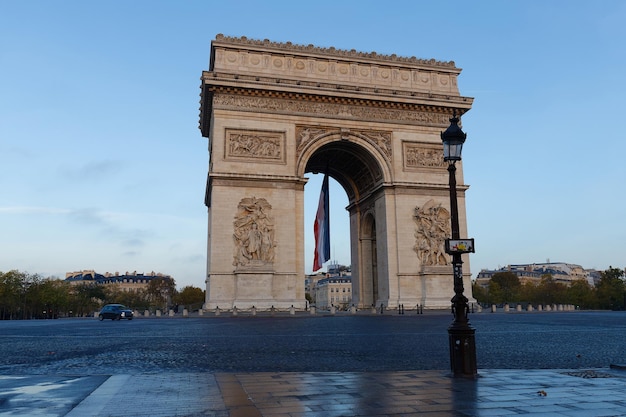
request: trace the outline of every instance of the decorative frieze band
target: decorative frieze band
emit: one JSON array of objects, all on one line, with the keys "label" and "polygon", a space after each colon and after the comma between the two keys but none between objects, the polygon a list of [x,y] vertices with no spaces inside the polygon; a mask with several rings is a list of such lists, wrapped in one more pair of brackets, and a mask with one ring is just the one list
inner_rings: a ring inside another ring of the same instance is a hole
[{"label": "decorative frieze band", "polygon": [[450,115],[435,112],[376,107],[356,104],[349,104],[326,102],[308,101],[300,99],[288,99],[260,96],[246,96],[234,94],[223,93],[213,96],[213,109],[246,110],[268,113],[298,114],[331,118],[376,121],[391,121],[440,127],[448,126]]}]

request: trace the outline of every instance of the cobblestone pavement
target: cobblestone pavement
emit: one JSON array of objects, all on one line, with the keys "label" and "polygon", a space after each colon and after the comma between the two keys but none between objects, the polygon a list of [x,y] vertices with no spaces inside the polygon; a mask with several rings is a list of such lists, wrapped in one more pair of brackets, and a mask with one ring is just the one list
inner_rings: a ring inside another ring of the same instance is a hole
[{"label": "cobblestone pavement", "polygon": [[470,316],[476,335],[479,375],[478,379],[450,378],[447,328],[451,320],[450,314],[428,312],[422,315],[367,315],[246,317],[144,318],[120,322],[79,319],[20,321],[0,321],[0,416],[127,416],[217,416],[485,416],[524,415],[547,416],[626,416],[626,371],[609,365],[626,363],[626,312],[481,313]]},{"label": "cobblestone pavement", "polygon": [[[0,375],[74,374],[78,375],[195,372],[350,372],[428,370],[445,370],[449,368],[447,328],[452,316],[441,312],[421,315],[375,315],[252,317],[155,318],[116,322],[91,319],[74,319],[15,321],[0,321]],[[604,368],[612,364],[626,363],[626,312],[546,312],[542,313],[483,313],[471,315],[471,324],[475,327],[478,367],[485,369],[561,369]]]}]

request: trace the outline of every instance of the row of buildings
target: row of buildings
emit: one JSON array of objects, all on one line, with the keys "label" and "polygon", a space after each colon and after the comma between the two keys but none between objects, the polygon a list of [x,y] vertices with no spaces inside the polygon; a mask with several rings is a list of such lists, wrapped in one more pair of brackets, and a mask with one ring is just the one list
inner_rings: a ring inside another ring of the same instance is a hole
[{"label": "row of buildings", "polygon": [[574,281],[581,280],[585,280],[593,287],[600,279],[600,271],[592,269],[584,269],[581,265],[567,263],[555,262],[548,262],[544,263],[520,264],[513,264],[494,270],[490,270],[484,269],[479,272],[476,278],[476,284],[486,288],[495,273],[510,272],[516,274],[522,284],[528,282],[539,283],[544,275],[551,275],[555,282],[563,283],[568,286]]},{"label": "row of buildings", "polygon": [[[593,286],[600,280],[600,272],[592,269],[584,269],[581,265],[567,263],[553,262],[546,263],[514,264],[492,270],[482,269],[476,277],[476,284],[487,288],[494,274],[504,272],[512,272],[516,274],[522,284],[528,282],[539,283],[544,275],[551,275],[555,281],[569,286],[573,281],[584,280]],[[329,265],[328,272],[309,275],[305,276],[305,291],[311,303],[319,309],[328,309],[332,306],[342,309],[348,309],[352,304],[352,280],[350,268],[336,263]],[[79,271],[66,273],[66,280],[74,285],[89,283],[96,283],[100,285],[115,285],[123,292],[138,292],[146,288],[151,280],[158,278],[170,280],[171,276],[152,271],[148,274],[133,272],[118,273],[120,272],[99,274],[92,270]]]},{"label": "row of buildings", "polygon": [[139,292],[147,288],[150,281],[157,278],[169,280],[173,280],[171,276],[159,273],[153,271],[148,274],[127,271],[122,274],[118,272],[113,273],[107,272],[104,274],[97,273],[93,270],[82,270],[74,272],[67,272],[65,280],[73,285],[86,284],[93,283],[106,286],[115,286],[124,292]]}]

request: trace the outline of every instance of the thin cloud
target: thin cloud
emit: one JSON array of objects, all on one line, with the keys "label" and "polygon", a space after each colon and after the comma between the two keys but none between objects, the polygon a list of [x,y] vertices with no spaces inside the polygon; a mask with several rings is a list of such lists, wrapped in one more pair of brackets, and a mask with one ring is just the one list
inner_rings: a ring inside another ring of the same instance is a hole
[{"label": "thin cloud", "polygon": [[145,246],[145,242],[143,239],[135,238],[131,238],[123,241],[122,243],[124,246],[133,247],[141,247]]},{"label": "thin cloud", "polygon": [[15,214],[42,214],[59,215],[66,214],[70,212],[70,210],[66,209],[50,207],[19,206],[18,206],[9,206],[5,207],[0,207],[0,213]]},{"label": "thin cloud", "polygon": [[85,225],[108,225],[109,223],[106,215],[93,208],[82,208],[69,211],[67,215],[70,221],[79,223]]},{"label": "thin cloud", "polygon": [[62,166],[58,169],[59,173],[63,178],[76,181],[97,181],[108,178],[119,173],[124,168],[124,164],[119,160],[111,160],[93,161],[79,165]]}]

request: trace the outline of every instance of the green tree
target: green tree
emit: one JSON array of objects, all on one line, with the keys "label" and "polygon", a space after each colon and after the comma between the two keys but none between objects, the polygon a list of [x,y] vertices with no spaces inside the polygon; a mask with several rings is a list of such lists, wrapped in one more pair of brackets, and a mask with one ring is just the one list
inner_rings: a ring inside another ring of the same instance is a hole
[{"label": "green tree", "polygon": [[567,289],[566,285],[556,282],[551,274],[543,274],[541,280],[541,281],[537,287],[536,301],[538,304],[547,305],[558,303],[563,303],[566,297],[565,295]]},{"label": "green tree", "polygon": [[626,291],[626,287],[624,283],[624,270],[623,270],[610,266],[608,269],[600,273],[601,277],[596,287],[596,291],[599,307],[603,309],[623,310],[625,306],[624,301]]},{"label": "green tree", "polygon": [[150,280],[146,289],[145,290],[146,299],[151,307],[167,309],[172,302],[173,297],[176,293],[176,288],[174,278],[157,277]]},{"label": "green tree", "polygon": [[586,280],[581,279],[573,281],[566,291],[566,303],[570,304],[582,309],[588,309],[593,308],[596,304],[596,299],[594,290]]},{"label": "green tree", "polygon": [[150,303],[146,295],[145,291],[122,291],[119,287],[115,286],[111,289],[110,296],[111,302],[122,304],[134,310],[144,310],[149,308]]},{"label": "green tree", "polygon": [[490,286],[492,282],[498,284],[500,289],[500,301],[497,303],[507,303],[515,301],[518,301],[518,298],[521,285],[519,278],[515,273],[508,271],[504,272],[498,272],[493,275],[490,281]]},{"label": "green tree", "polygon": [[26,298],[33,317],[50,318],[55,318],[61,316],[65,316],[71,308],[70,305],[71,297],[70,284],[57,278],[42,278],[38,276],[30,276],[27,285]]},{"label": "green tree", "polygon": [[25,311],[25,290],[26,274],[16,270],[12,270],[5,273],[0,273],[0,319],[11,319],[24,318]]},{"label": "green tree", "polygon": [[487,289],[486,289],[480,285],[473,281],[472,286],[472,293],[473,297],[477,300],[478,303],[483,304],[487,303],[489,302]]},{"label": "green tree", "polygon": [[191,309],[197,305],[201,306],[205,300],[205,292],[201,289],[197,287],[191,286],[186,286],[179,292],[175,295],[173,299],[176,304],[185,306]]},{"label": "green tree", "polygon": [[106,293],[104,287],[92,282],[90,283],[80,284],[72,287],[71,290],[72,300],[73,298],[72,306],[73,314],[76,316],[86,316],[91,315],[94,311],[98,310],[100,306],[106,297]]},{"label": "green tree", "polygon": [[524,301],[533,304],[538,304],[538,285],[531,281],[525,281],[520,287],[519,293],[519,297],[520,301]]},{"label": "green tree", "polygon": [[43,278],[37,274],[29,274],[25,273],[24,277],[23,286],[25,311],[24,318],[43,318],[47,316],[48,312],[45,303],[42,284]]},{"label": "green tree", "polygon": [[489,304],[500,304],[504,302],[504,293],[501,287],[499,282],[490,280],[488,287],[488,300]]}]

